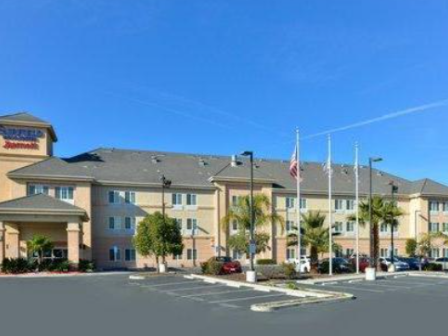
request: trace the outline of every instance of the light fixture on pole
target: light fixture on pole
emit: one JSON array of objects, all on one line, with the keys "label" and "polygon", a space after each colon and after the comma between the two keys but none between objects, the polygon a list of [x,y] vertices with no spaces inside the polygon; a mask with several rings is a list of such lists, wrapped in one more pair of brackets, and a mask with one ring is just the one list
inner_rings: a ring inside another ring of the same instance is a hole
[{"label": "light fixture on pole", "polygon": [[[396,225],[395,224],[395,219],[392,215],[392,218],[390,218],[391,222],[391,250],[390,254],[391,260],[391,267],[390,271],[395,273],[394,257],[395,259],[394,252],[394,248],[395,250],[394,243],[394,234]],[[398,186],[396,185],[395,185],[394,181],[390,181],[389,184],[391,186],[391,190],[392,206],[395,207],[395,194],[398,190]]]},{"label": "light fixture on pole", "polygon": [[244,156],[249,157],[250,167],[250,240],[249,244],[250,266],[250,270],[246,274],[246,280],[249,282],[256,282],[256,274],[254,264],[254,256],[256,251],[256,247],[254,229],[254,180],[254,166],[254,156],[252,151],[243,151],[240,155]]}]

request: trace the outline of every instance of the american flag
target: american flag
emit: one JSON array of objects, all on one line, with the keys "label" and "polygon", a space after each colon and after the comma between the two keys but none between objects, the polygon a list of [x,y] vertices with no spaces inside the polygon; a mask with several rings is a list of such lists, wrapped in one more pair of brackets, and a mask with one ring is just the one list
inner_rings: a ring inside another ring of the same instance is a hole
[{"label": "american flag", "polygon": [[291,176],[297,179],[298,173],[298,169],[297,150],[297,145],[294,150],[291,158],[290,165],[289,169]]}]

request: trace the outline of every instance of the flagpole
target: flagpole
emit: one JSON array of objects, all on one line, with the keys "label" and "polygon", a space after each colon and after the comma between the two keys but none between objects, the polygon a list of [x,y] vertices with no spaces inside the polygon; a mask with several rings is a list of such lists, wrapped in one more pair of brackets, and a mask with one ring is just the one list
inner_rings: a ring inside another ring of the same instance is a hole
[{"label": "flagpole", "polygon": [[360,262],[359,249],[359,159],[358,154],[359,156],[359,149],[357,141],[355,144],[355,177],[356,181],[355,186],[355,194],[356,202],[355,200],[356,212],[356,273],[358,274],[360,273],[359,260]]},{"label": "flagpole", "polygon": [[297,171],[297,176],[296,180],[297,190],[297,199],[296,210],[297,232],[297,247],[298,265],[299,265],[298,269],[299,277],[301,274],[301,211],[301,190],[300,188],[301,180],[300,159],[300,149],[299,145],[300,145],[299,141],[300,137],[299,129],[297,127],[296,132],[296,149]]},{"label": "flagpole", "polygon": [[333,275],[333,271],[332,267],[333,267],[333,253],[332,220],[332,214],[333,210],[332,201],[332,169],[331,146],[331,136],[329,133],[328,138],[328,160],[327,164],[328,174],[328,200],[329,222],[329,275],[331,276]]}]

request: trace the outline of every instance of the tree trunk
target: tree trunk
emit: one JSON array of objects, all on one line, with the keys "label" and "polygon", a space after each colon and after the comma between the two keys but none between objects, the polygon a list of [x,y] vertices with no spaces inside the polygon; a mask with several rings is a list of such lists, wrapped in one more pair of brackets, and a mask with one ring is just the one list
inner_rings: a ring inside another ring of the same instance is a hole
[{"label": "tree trunk", "polygon": [[310,264],[311,269],[310,272],[315,274],[318,273],[318,252],[316,247],[315,246],[311,246],[310,253],[310,259],[311,266]]},{"label": "tree trunk", "polygon": [[380,243],[379,234],[379,226],[378,224],[374,224],[372,229],[373,231],[373,236],[374,256],[374,267],[379,271],[381,271],[381,263],[378,262],[379,256]]}]

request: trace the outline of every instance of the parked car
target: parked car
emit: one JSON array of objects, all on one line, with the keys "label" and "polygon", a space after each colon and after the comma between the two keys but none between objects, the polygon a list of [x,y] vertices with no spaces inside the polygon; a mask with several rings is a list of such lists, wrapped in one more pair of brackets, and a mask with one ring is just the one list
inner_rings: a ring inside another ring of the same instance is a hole
[{"label": "parked car", "polygon": [[[335,257],[337,258],[332,258],[333,273],[352,273],[354,270],[353,266],[347,259],[343,258]],[[321,273],[328,273],[329,271],[329,258],[322,260],[318,267],[318,272]]]},{"label": "parked car", "polygon": [[242,273],[242,269],[241,265],[239,261],[233,260],[229,257],[221,256],[223,257],[214,257],[215,261],[223,263],[221,271],[223,275],[224,274],[241,273]]},{"label": "parked car", "polygon": [[[306,273],[310,272],[311,268],[311,260],[309,256],[302,256],[301,258],[300,267],[300,272],[302,273]],[[294,264],[296,272],[298,272],[299,270],[299,264],[298,259],[288,259],[286,263]]]},{"label": "parked car", "polygon": [[410,270],[420,270],[420,264],[422,269],[423,269],[426,264],[427,266],[427,262],[425,259],[421,259],[416,257],[398,257],[396,258],[400,261],[408,264],[410,268]]},{"label": "parked car", "polygon": [[[366,257],[361,257],[360,255],[359,262],[359,268],[360,272],[364,273],[366,268],[369,267],[370,263],[370,259]],[[353,258],[352,258],[349,260],[352,265],[353,269],[356,270],[356,263],[357,261],[356,256]]]},{"label": "parked car", "polygon": [[444,270],[448,270],[448,257],[441,257],[443,258],[438,258],[433,262],[436,264],[441,265],[443,271]]},{"label": "parked car", "polygon": [[[394,263],[396,271],[408,271],[411,269],[410,268],[409,264],[406,263],[401,261],[397,258],[394,258]],[[381,268],[383,271],[387,271],[392,263],[392,259],[390,258],[386,258],[383,257],[379,258],[381,266]]]}]

